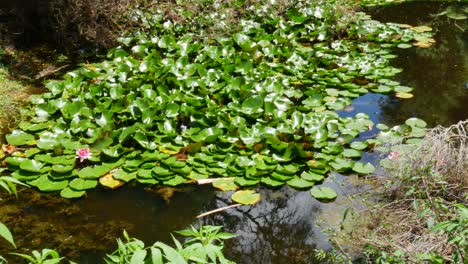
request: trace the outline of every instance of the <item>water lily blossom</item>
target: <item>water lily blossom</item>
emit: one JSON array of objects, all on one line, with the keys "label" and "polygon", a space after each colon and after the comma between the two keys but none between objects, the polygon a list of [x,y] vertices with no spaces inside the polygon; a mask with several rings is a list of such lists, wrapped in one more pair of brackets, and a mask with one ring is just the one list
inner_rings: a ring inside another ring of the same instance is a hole
[{"label": "water lily blossom", "polygon": [[393,160],[398,158],[400,155],[401,154],[397,151],[393,151],[389,153],[388,158],[389,160]]},{"label": "water lily blossom", "polygon": [[89,148],[81,148],[76,151],[76,155],[78,159],[79,157],[80,162],[82,162],[86,159],[92,158],[91,157],[91,153]]}]

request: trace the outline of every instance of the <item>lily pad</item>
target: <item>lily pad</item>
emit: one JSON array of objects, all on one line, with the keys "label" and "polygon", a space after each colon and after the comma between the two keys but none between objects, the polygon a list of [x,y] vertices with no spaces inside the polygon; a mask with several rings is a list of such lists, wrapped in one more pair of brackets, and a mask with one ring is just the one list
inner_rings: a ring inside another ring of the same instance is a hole
[{"label": "lily pad", "polygon": [[80,191],[95,188],[97,185],[98,181],[96,180],[88,180],[80,178],[76,178],[69,183],[69,186],[75,190]]},{"label": "lily pad", "polygon": [[314,182],[308,181],[300,177],[297,177],[297,176],[292,179],[288,181],[287,182],[288,185],[294,188],[300,189],[309,188],[313,186],[314,184]]},{"label": "lily pad", "polygon": [[235,202],[245,205],[251,205],[257,203],[260,199],[260,194],[256,193],[252,190],[242,190],[234,193],[231,197],[231,199]]},{"label": "lily pad", "polygon": [[124,182],[119,180],[114,179],[111,173],[109,173],[99,178],[99,183],[102,185],[111,189],[115,189],[124,185]]},{"label": "lily pad", "polygon": [[375,167],[370,163],[365,163],[365,164],[361,162],[356,162],[353,167],[353,171],[354,171],[361,174],[369,174],[374,172],[375,171]]},{"label": "lily pad", "polygon": [[31,144],[34,140],[34,136],[25,132],[19,130],[15,130],[10,134],[6,135],[6,139],[9,144],[14,145],[24,145]]},{"label": "lily pad", "polygon": [[86,179],[95,179],[99,178],[104,175],[111,170],[111,168],[104,166],[94,166],[92,167],[86,167],[82,169],[78,172],[78,176],[81,178]]},{"label": "lily pad", "polygon": [[405,124],[410,125],[408,126],[415,127],[424,128],[428,125],[427,124],[424,120],[417,118],[413,118],[415,117],[411,118],[410,118],[405,121]]},{"label": "lily pad", "polygon": [[26,171],[33,172],[41,172],[42,167],[43,169],[44,164],[35,160],[27,159],[25,160],[23,160],[19,165],[21,169]]},{"label": "lily pad", "polygon": [[68,185],[68,180],[57,181],[53,181],[49,179],[47,175],[43,175],[38,178],[35,180],[26,182],[30,185],[36,187],[40,190],[45,192],[54,191],[58,191],[63,189],[67,187]]},{"label": "lily pad", "polygon": [[68,199],[73,198],[78,198],[83,196],[86,192],[84,191],[78,191],[73,189],[69,187],[66,188],[62,190],[61,189],[60,195],[63,197]]},{"label": "lily pad", "polygon": [[315,187],[310,190],[311,195],[318,200],[332,200],[336,198],[337,197],[337,193],[332,189],[324,186],[325,187]]},{"label": "lily pad", "polygon": [[409,99],[413,97],[414,97],[414,95],[410,93],[400,92],[398,92],[394,95],[397,97],[403,99]]},{"label": "lily pad", "polygon": [[218,179],[217,179],[212,183],[213,187],[223,191],[230,191],[237,190],[238,188],[238,187],[234,182],[235,178],[220,178]]}]

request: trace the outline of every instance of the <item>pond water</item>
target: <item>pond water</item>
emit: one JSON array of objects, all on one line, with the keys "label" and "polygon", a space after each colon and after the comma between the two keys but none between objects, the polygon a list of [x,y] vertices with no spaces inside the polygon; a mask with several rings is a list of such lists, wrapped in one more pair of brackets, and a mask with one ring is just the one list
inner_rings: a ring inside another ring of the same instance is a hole
[{"label": "pond water", "polygon": [[[20,248],[29,249],[48,247],[57,249],[61,254],[80,263],[100,263],[105,252],[111,252],[116,246],[115,237],[121,236],[123,228],[132,236],[139,238],[149,244],[157,240],[170,242],[170,232],[185,228],[191,225],[207,224],[224,225],[227,231],[235,233],[239,236],[226,242],[226,256],[239,263],[319,263],[314,257],[313,250],[317,248],[327,249],[331,246],[321,228],[328,225],[339,223],[345,209],[351,207],[358,211],[364,206],[350,196],[371,190],[373,186],[355,177],[333,174],[323,183],[338,191],[339,195],[336,201],[329,203],[321,203],[312,198],[308,192],[297,191],[287,187],[276,190],[260,188],[261,201],[253,206],[242,206],[196,220],[198,214],[231,204],[230,193],[217,192],[206,186],[191,186],[180,188],[144,188],[140,186],[129,186],[116,190],[97,190],[89,193],[86,198],[75,200],[65,200],[49,194],[41,194],[31,190],[25,190],[20,193],[19,199],[11,198],[0,200],[0,220],[10,227]],[[449,4],[416,2],[402,5],[369,9],[372,16],[380,21],[404,23],[415,25],[430,25],[435,30],[437,43],[429,49],[418,49],[414,48],[396,51],[399,56],[393,63],[404,70],[397,78],[402,84],[415,87],[414,98],[406,100],[375,94],[368,94],[354,100],[352,107],[339,113],[345,116],[363,112],[368,113],[374,122],[396,125],[413,116],[426,120],[431,126],[451,124],[468,118],[468,89],[464,87],[468,79],[468,41],[466,30],[466,20],[456,21],[448,19],[444,16],[436,17],[430,16],[444,10]],[[0,240],[0,253],[5,255],[12,249]],[[376,159],[372,154],[366,154],[363,159],[369,160]],[[376,133],[375,129],[361,136],[369,137]],[[318,220],[324,223],[321,227],[317,224]]]}]

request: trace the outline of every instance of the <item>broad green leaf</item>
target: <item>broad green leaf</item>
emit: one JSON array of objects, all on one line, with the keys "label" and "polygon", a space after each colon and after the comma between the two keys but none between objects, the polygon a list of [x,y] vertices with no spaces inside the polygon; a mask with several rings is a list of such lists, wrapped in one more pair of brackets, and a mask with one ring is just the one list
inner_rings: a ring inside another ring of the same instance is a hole
[{"label": "broad green leaf", "polygon": [[237,190],[238,188],[238,187],[234,182],[235,178],[220,178],[218,179],[217,179],[212,183],[213,187],[223,191],[228,191]]},{"label": "broad green leaf", "polygon": [[41,172],[42,167],[43,169],[44,164],[38,161],[34,160],[27,159],[23,161],[19,164],[19,165],[22,170],[32,172]]},{"label": "broad green leaf", "polygon": [[11,134],[7,134],[6,137],[7,142],[12,145],[26,145],[31,144],[34,140],[34,136],[32,135],[19,130],[13,130]]},{"label": "broad green leaf", "polygon": [[370,163],[367,163],[365,164],[361,162],[356,162],[353,167],[352,170],[358,173],[363,174],[369,174],[374,172],[375,171],[375,167]]},{"label": "broad green leaf", "polygon": [[60,195],[63,197],[68,199],[73,198],[78,198],[82,196],[87,192],[83,191],[79,191],[72,189],[68,187],[64,188],[66,189],[61,190]]},{"label": "broad green leaf", "polygon": [[355,141],[350,144],[350,147],[356,150],[363,150],[367,148],[368,144],[367,142],[363,141]]},{"label": "broad green leaf", "polygon": [[80,178],[75,178],[69,183],[69,187],[73,188],[73,189],[78,191],[90,189],[95,188],[97,185],[97,180],[88,180]]},{"label": "broad green leaf", "polygon": [[313,186],[314,184],[314,182],[308,181],[300,177],[297,177],[297,176],[292,179],[288,181],[287,182],[288,185],[295,188],[301,189],[305,188],[309,188]]},{"label": "broad green leaf", "polygon": [[124,185],[124,182],[119,180],[114,179],[111,173],[109,173],[99,178],[99,183],[104,186],[113,189],[115,189]]},{"label": "broad green leaf", "polygon": [[305,172],[307,171],[305,171],[301,173],[301,178],[308,181],[319,182],[323,180],[324,179],[324,175],[315,173],[311,171]]},{"label": "broad green leaf", "polygon": [[418,118],[414,118],[414,117],[406,120],[405,123],[406,124],[412,127],[424,128],[428,125],[427,124],[424,120]]},{"label": "broad green leaf", "polygon": [[256,193],[252,190],[242,190],[234,193],[231,197],[231,199],[235,202],[246,205],[251,205],[257,203],[260,199],[260,194]]},{"label": "broad green leaf", "polygon": [[92,167],[86,167],[79,170],[78,175],[80,178],[87,179],[95,179],[99,178],[104,175],[112,169],[106,166],[94,166]]},{"label": "broad green leaf", "polygon": [[336,198],[337,197],[337,193],[332,189],[328,187],[315,187],[310,190],[311,195],[315,198],[319,200],[332,200]]},{"label": "broad green leaf", "polygon": [[0,223],[0,236],[6,240],[12,245],[16,248],[16,244],[15,243],[12,235],[9,229],[1,222]]},{"label": "broad green leaf", "polygon": [[29,185],[37,187],[40,190],[45,192],[62,190],[68,186],[68,180],[54,181],[50,180],[48,176],[47,175],[43,175],[38,178],[32,181],[27,182]]}]

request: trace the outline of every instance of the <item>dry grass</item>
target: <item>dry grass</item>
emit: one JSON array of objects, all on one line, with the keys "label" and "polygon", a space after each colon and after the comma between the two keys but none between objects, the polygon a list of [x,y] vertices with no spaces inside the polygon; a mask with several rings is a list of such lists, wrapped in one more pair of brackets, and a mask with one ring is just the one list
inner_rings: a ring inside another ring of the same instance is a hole
[{"label": "dry grass", "polygon": [[456,245],[448,242],[448,235],[443,232],[433,232],[432,225],[442,222],[459,219],[458,210],[453,206],[455,203],[467,205],[468,199],[468,119],[446,128],[441,126],[428,130],[421,145],[410,147],[401,143],[400,153],[397,159],[392,160],[394,167],[390,171],[390,185],[382,184],[375,193],[383,198],[383,202],[349,219],[354,225],[350,229],[338,234],[336,242],[350,254],[356,257],[362,254],[364,248],[370,249],[370,258],[365,258],[368,263],[375,263],[382,251],[388,254],[400,252],[400,262],[389,263],[423,263],[418,256],[434,253],[444,259],[444,263],[455,263],[453,259]]}]

